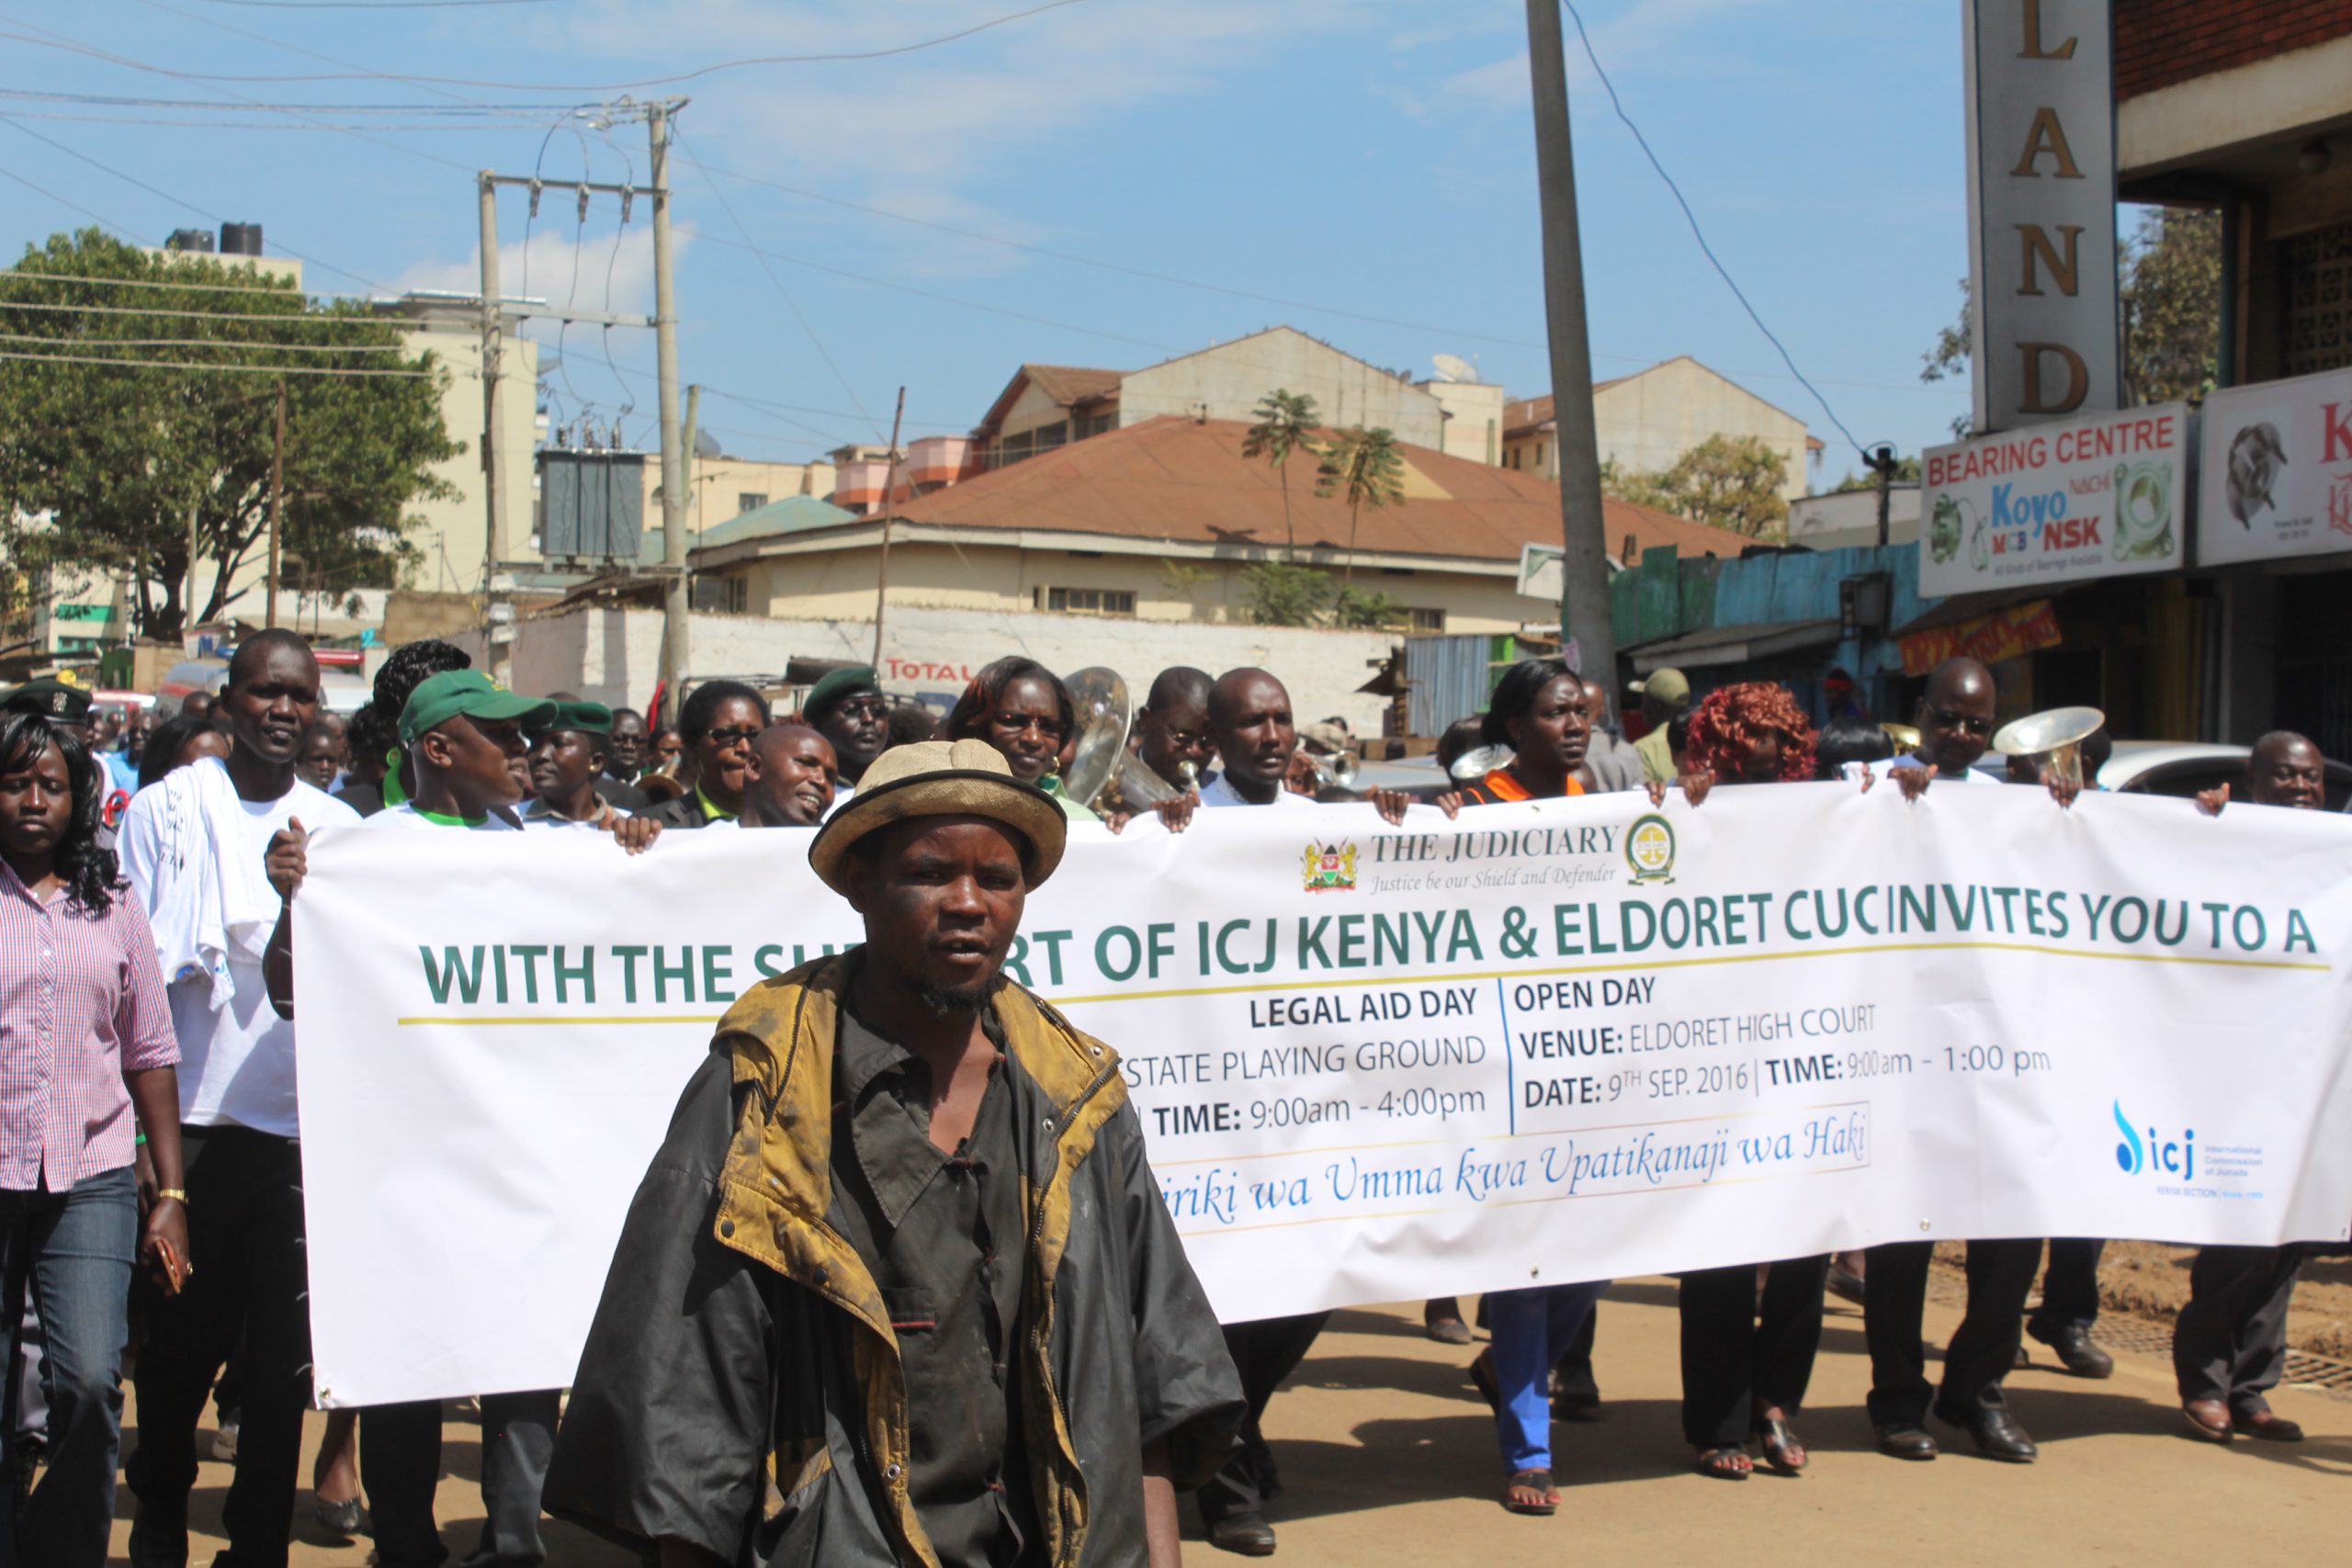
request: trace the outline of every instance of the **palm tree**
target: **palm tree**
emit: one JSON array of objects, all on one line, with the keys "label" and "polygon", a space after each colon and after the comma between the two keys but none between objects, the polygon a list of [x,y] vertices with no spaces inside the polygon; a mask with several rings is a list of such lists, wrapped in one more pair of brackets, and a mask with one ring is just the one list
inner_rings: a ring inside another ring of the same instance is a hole
[{"label": "palm tree", "polygon": [[1315,453],[1313,435],[1319,419],[1312,394],[1293,394],[1280,388],[1262,398],[1255,412],[1259,419],[1248,429],[1241,453],[1247,458],[1266,458],[1276,469],[1281,479],[1288,558],[1295,558],[1295,541],[1287,488],[1286,463],[1293,452],[1301,449]]},{"label": "palm tree", "polygon": [[1361,509],[1368,505],[1376,509],[1403,502],[1405,463],[1392,431],[1385,428],[1355,426],[1342,432],[1321,451],[1317,491],[1319,499],[1342,494],[1351,510],[1348,560],[1342,582],[1351,581]]}]

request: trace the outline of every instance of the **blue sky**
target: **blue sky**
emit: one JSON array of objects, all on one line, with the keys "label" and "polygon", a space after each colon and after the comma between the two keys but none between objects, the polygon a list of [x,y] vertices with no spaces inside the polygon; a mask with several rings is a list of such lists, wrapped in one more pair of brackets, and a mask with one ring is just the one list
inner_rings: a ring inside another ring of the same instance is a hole
[{"label": "blue sky", "polygon": [[[633,94],[687,93],[676,171],[683,376],[708,387],[702,416],[730,453],[799,459],[847,440],[879,441],[903,381],[912,434],[967,429],[1022,360],[1131,367],[1285,321],[1378,364],[1426,375],[1432,353],[1457,353],[1521,396],[1549,389],[1521,0],[1074,0],[942,46],[882,59],[745,66]],[[620,96],[586,90],[761,56],[856,53],[915,43],[1019,10],[1034,0],[537,0],[415,6],[303,0],[0,0],[0,165],[144,243],[221,218],[263,222],[271,252],[306,254],[314,291],[473,286],[476,170],[643,182],[644,128],[601,129],[562,110]],[[1946,439],[1966,388],[1917,382],[1921,354],[1955,313],[1965,248],[1960,15],[1954,0],[1578,0],[1605,68],[1736,278],[1855,437],[1913,450]],[[1603,378],[1688,352],[1799,416],[1827,444],[1822,483],[1857,467],[1853,450],[1730,297],[1584,62],[1571,25],[1568,48],[1596,370]],[[650,308],[650,238],[642,202],[624,231],[609,197],[578,225],[573,194],[551,189],[527,231],[528,292],[621,311]],[[548,385],[559,417],[624,415],[630,441],[652,442],[651,334],[571,327]],[[9,253],[88,219],[17,184],[0,201],[0,242]],[[526,197],[509,192],[500,212],[506,292],[525,288]],[[906,220],[1107,263],[1081,265]],[[33,131],[155,188],[142,189],[35,138]],[[1288,304],[1132,276],[1132,268]]]}]

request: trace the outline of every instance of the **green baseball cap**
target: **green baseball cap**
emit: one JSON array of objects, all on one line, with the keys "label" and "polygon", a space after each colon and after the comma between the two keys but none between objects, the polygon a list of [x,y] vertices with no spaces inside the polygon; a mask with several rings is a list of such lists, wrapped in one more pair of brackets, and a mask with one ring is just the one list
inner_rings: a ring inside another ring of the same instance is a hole
[{"label": "green baseball cap", "polygon": [[1690,694],[1690,682],[1682,671],[1670,668],[1664,668],[1655,671],[1645,680],[1632,682],[1631,689],[1646,696],[1655,698],[1669,707],[1681,708],[1689,704]]},{"label": "green baseball cap", "polygon": [[605,705],[582,701],[554,703],[552,716],[535,727],[544,731],[567,730],[609,737],[613,725],[612,712]]},{"label": "green baseball cap", "polygon": [[465,716],[493,720],[521,720],[527,726],[543,727],[555,713],[558,705],[509,692],[481,671],[470,670],[447,671],[430,677],[414,688],[400,717],[400,733],[403,743],[413,745],[421,736],[454,716]]}]

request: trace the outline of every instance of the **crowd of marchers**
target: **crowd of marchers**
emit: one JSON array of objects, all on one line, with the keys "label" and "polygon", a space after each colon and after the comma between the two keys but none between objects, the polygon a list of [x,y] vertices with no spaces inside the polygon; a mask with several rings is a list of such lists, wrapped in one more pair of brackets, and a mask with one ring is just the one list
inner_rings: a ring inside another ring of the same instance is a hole
[{"label": "crowd of marchers", "polygon": [[[1283,1483],[1262,1422],[1271,1398],[1312,1351],[1327,1314],[1219,1324],[1170,1223],[1115,1055],[1002,972],[1028,895],[1056,871],[1072,821],[1182,833],[1201,808],[1291,808],[1351,798],[1386,819],[1631,789],[1701,810],[1713,789],[1818,780],[1922,793],[1988,784],[1996,683],[1983,664],[1955,659],[1934,671],[1902,741],[1850,710],[1819,728],[1785,688],[1748,682],[1694,695],[1679,671],[1652,674],[1620,723],[1609,691],[1553,659],[1517,663],[1439,746],[1440,791],[1349,793],[1324,764],[1353,743],[1341,721],[1297,722],[1283,681],[1263,669],[1163,671],[1133,716],[1133,755],[1162,787],[1079,800],[1067,786],[1082,718],[1061,678],[1022,657],[983,668],[944,719],[887,694],[870,668],[830,672],[782,714],[752,685],[718,679],[693,687],[668,729],[627,708],[504,689],[438,640],[394,649],[348,721],[322,711],[318,663],[301,637],[269,629],[237,646],[222,690],[116,724],[80,688],[47,680],[0,696],[0,1319],[7,1324],[0,1568],[94,1568],[107,1560],[119,1472],[133,1496],[133,1568],[183,1568],[200,1459],[232,1459],[220,1564],[281,1568],[299,1524],[307,1456],[310,1528],[371,1538],[381,1568],[430,1568],[448,1558],[435,1515],[445,1414],[438,1402],[333,1411],[306,1457],[311,1342],[292,919],[314,837],[348,832],[597,833],[634,855],[681,831],[788,830],[864,926],[864,943],[757,987],[725,1016],[636,1195],[572,1387],[480,1396],[482,1526],[465,1568],[523,1568],[544,1562],[543,1515],[573,1520],[662,1565],[1173,1563],[1186,1492],[1214,1548],[1272,1554]],[[2113,1370],[2095,1337],[2099,1241],[2056,1239],[1970,1243],[1964,1314],[1930,1382],[1922,1327],[1932,1257],[1924,1241],[1680,1275],[1681,1424],[1699,1475],[1728,1481],[1808,1466],[1799,1427],[1832,1290],[1863,1305],[1877,1448],[1894,1460],[1932,1461],[1952,1433],[1996,1461],[2038,1457],[2002,1390],[2029,1335],[2086,1379]],[[1430,1337],[1479,1349],[1466,1375],[1495,1413],[1500,1505],[1519,1515],[1557,1510],[1554,1427],[1598,1406],[1600,1280],[1426,1303]],[[2208,1247],[2197,1258],[2173,1346],[2185,1429],[2211,1442],[2301,1438],[2264,1397],[2284,1369],[2287,1308],[2306,1248]],[[2254,747],[2242,785],[2209,792],[2184,814],[2322,807],[2325,764],[2309,739],[2280,732]],[[2072,807],[2106,744],[2091,734],[2084,770],[2013,766],[2018,810]],[[135,1446],[121,1455],[125,1369],[138,1398]]]}]

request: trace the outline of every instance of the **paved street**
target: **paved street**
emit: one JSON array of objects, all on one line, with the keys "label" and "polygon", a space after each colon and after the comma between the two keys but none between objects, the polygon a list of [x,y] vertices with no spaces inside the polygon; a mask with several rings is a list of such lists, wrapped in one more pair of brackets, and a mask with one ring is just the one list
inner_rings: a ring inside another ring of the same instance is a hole
[{"label": "paved street", "polygon": [[[1471,1352],[1430,1344],[1419,1332],[1417,1306],[1341,1314],[1269,1419],[1288,1494],[1274,1508],[1283,1563],[1558,1563],[1566,1553],[1620,1550],[1670,1562],[1734,1555],[1746,1568],[1861,1561],[2132,1564],[2334,1559],[2352,1512],[2352,1402],[2290,1387],[2274,1403],[2311,1432],[2300,1447],[2239,1442],[2222,1450],[2184,1438],[2166,1363],[2148,1353],[2121,1349],[2112,1381],[2085,1383],[2052,1371],[2048,1357],[2010,1381],[2014,1408],[2045,1450],[2039,1465],[2017,1470],[1953,1451],[1931,1465],[1905,1465],[1875,1455],[1861,1404],[1868,1379],[1858,1310],[1834,1299],[1811,1409],[1801,1428],[1815,1457],[1804,1478],[1727,1484],[1691,1474],[1677,1426],[1676,1321],[1670,1280],[1620,1284],[1603,1306],[1597,1359],[1606,1406],[1599,1423],[1555,1427],[1564,1510],[1549,1521],[1504,1514],[1490,1420],[1461,1371]],[[470,1550],[480,1520],[472,1428],[450,1426],[440,1513],[454,1557]],[[627,1555],[559,1526],[550,1528],[551,1562],[562,1568],[634,1568]],[[297,1545],[300,1568],[358,1568],[369,1555],[367,1542]],[[198,1526],[216,1525],[228,1468],[207,1463],[195,1506]],[[1950,1335],[1957,1306],[1942,1298],[1929,1303],[1929,1335]],[[1193,1541],[1192,1562],[1233,1562]],[[130,1508],[126,1495],[115,1550],[124,1550]],[[202,1538],[191,1560],[204,1564],[216,1540]]]}]

